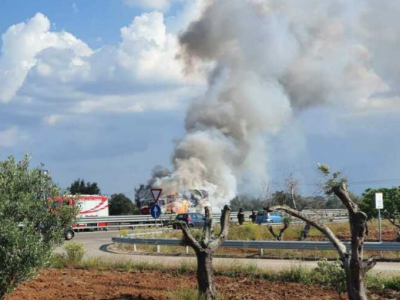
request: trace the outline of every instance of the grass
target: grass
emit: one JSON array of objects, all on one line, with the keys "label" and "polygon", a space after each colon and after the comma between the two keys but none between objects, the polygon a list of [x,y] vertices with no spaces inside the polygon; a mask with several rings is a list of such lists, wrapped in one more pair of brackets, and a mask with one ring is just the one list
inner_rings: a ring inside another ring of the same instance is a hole
[{"label": "grass", "polygon": [[[264,254],[262,257],[268,258],[305,259],[317,260],[322,259],[336,260],[338,257],[336,251],[316,250],[272,250],[264,249]],[[228,240],[275,240],[266,227],[250,223],[246,223],[242,226],[232,224],[229,231]],[[216,252],[216,257],[261,257],[259,250],[242,248],[240,249],[233,249],[221,248]],[[342,223],[333,222],[327,223],[331,230],[341,238],[349,238],[349,223]],[[366,258],[375,257],[392,260],[400,260],[400,252],[378,252],[368,251],[364,253]],[[297,240],[303,227],[303,224],[292,224],[284,234],[284,240]],[[161,246],[161,253],[175,255],[186,255],[186,251],[185,247]],[[153,236],[148,236],[148,238],[154,237],[161,238],[171,238],[182,239],[182,234],[180,230],[173,230],[161,234],[157,234]],[[378,220],[374,220],[369,223],[370,238],[377,239]],[[311,228],[308,240],[327,240],[317,229]],[[153,246],[137,245],[137,251],[144,253],[156,253],[157,247]],[[394,230],[394,227],[387,221],[383,219],[382,226],[383,232]],[[117,246],[118,250],[127,251],[133,251],[133,245],[126,245],[123,247]],[[201,230],[195,229],[192,232],[196,238],[200,238],[201,234]],[[218,233],[220,229],[219,225],[214,226],[214,232]],[[188,254],[192,255],[195,253],[190,249]]]},{"label": "grass", "polygon": [[[236,224],[231,224],[229,231],[228,238],[230,240],[275,240],[266,227],[246,222],[244,225],[240,226]],[[342,222],[344,223],[332,222],[327,222],[328,227],[336,234],[340,236],[349,235],[349,225],[347,221]],[[284,234],[284,240],[298,240],[304,225],[302,224],[291,224]],[[308,240],[327,240],[323,234],[316,229],[312,227],[310,231]],[[368,223],[370,233],[371,231],[369,238],[377,239],[378,222],[377,220],[373,220]],[[157,237],[170,238],[181,238],[182,234],[180,230],[175,230],[173,231],[156,235]],[[382,220],[382,231],[395,230],[395,228],[386,220]],[[192,230],[192,233],[197,236],[201,235],[201,230]],[[214,230],[216,233],[220,231],[219,225],[215,225]],[[278,224],[277,228],[279,228]]]},{"label": "grass", "polygon": [[[189,288],[183,288],[185,289],[180,289],[168,292],[167,297],[167,299],[176,300],[198,300],[198,293],[197,289]],[[225,299],[223,295],[218,295],[218,300],[223,300]],[[239,298],[237,299],[241,299],[243,298]]]}]

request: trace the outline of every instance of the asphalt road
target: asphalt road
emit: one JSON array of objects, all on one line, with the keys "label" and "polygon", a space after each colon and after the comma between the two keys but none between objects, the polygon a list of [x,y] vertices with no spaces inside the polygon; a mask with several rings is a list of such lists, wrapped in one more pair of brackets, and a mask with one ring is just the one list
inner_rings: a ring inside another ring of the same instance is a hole
[{"label": "asphalt road", "polygon": [[[118,233],[117,231],[102,231],[100,232],[82,232],[76,233],[75,238],[72,240],[83,244],[88,257],[102,257],[119,260],[131,260],[137,262],[144,262],[162,264],[166,266],[179,266],[184,263],[196,263],[195,257],[151,255],[129,254],[118,254],[107,251],[107,247],[112,243],[110,239]],[[266,270],[283,270],[299,264],[305,267],[312,268],[317,266],[317,262],[311,261],[285,260],[273,259],[259,259],[225,258],[218,258],[214,258],[214,266],[218,267],[239,265],[243,266],[250,265],[256,265],[258,268]],[[391,274],[400,275],[400,263],[386,262],[378,262],[376,266],[370,271],[374,273]]]}]

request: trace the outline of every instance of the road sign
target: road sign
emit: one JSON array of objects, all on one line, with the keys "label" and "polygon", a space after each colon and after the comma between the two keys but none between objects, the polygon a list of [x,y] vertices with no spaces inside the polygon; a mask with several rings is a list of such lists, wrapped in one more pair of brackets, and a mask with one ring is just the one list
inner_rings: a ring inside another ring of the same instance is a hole
[{"label": "road sign", "polygon": [[379,239],[380,243],[382,241],[381,226],[381,214],[380,210],[383,209],[383,193],[375,193],[375,199],[376,209],[378,209],[379,228]]},{"label": "road sign", "polygon": [[161,209],[159,205],[157,204],[153,204],[151,207],[150,212],[152,217],[155,219],[159,218],[161,214]]},{"label": "road sign", "polygon": [[376,209],[383,209],[383,193],[376,193],[375,195],[375,199]]},{"label": "road sign", "polygon": [[161,196],[162,190],[163,189],[150,189],[151,193],[152,196],[155,203],[157,204],[158,202],[159,197]]}]

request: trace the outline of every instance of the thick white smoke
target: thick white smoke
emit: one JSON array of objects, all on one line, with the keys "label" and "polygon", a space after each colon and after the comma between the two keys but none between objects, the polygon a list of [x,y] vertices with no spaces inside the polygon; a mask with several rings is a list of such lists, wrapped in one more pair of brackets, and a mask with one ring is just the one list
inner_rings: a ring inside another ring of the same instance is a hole
[{"label": "thick white smoke", "polygon": [[186,135],[176,146],[173,157],[174,171],[169,176],[156,180],[157,184],[168,190],[206,189],[214,207],[220,206],[235,196],[237,184],[244,171],[266,179],[267,149],[265,138],[269,135],[277,134],[296,112],[311,106],[327,103],[356,102],[369,97],[374,93],[385,90],[386,86],[370,67],[371,55],[359,37],[360,29],[357,25],[365,9],[359,5],[356,10],[351,1],[233,0],[216,0],[209,2],[200,19],[191,23],[185,32],[180,36],[181,52],[180,58],[185,61],[188,72],[208,68],[208,88],[204,95],[194,100],[190,106],[186,118]]}]

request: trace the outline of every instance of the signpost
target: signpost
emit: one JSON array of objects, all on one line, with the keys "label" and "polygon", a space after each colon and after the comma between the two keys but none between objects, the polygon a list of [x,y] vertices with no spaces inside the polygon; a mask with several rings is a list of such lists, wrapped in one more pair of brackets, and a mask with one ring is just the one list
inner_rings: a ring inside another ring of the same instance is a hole
[{"label": "signpost", "polygon": [[150,212],[152,217],[155,219],[159,218],[161,214],[161,207],[157,204],[153,204],[151,207]]},{"label": "signpost", "polygon": [[159,197],[161,196],[162,190],[163,189],[156,188],[158,189],[153,188],[151,190],[150,188],[151,194],[155,204],[152,205],[150,209],[151,216],[155,219],[155,224],[157,224],[156,222],[157,218],[159,218],[161,214],[162,213],[161,208],[158,204]]},{"label": "signpost", "polygon": [[162,189],[150,189],[151,193],[152,196],[155,203],[156,205],[158,202],[158,200],[161,195],[162,191]]},{"label": "signpost", "polygon": [[380,243],[382,241],[381,230],[381,211],[379,210],[383,209],[383,193],[375,193],[375,201],[376,209],[378,209],[379,227],[379,239]]}]

